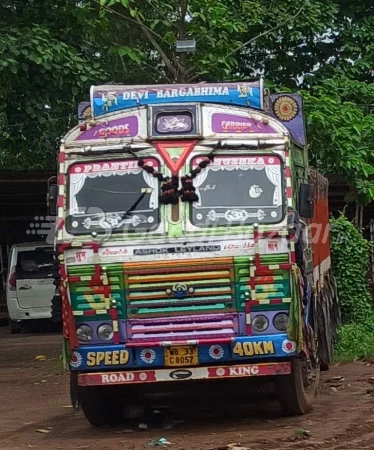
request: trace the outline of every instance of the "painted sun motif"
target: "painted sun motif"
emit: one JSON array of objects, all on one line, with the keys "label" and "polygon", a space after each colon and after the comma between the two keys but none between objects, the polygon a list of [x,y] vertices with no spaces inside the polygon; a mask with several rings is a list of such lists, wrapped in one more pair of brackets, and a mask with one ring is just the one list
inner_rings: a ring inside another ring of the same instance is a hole
[{"label": "painted sun motif", "polygon": [[218,360],[222,358],[224,354],[224,350],[222,346],[218,345],[212,345],[209,349],[209,356],[213,359]]},{"label": "painted sun motif", "polygon": [[289,122],[295,118],[299,111],[299,107],[296,101],[292,97],[284,95],[276,99],[273,105],[273,110],[276,117],[285,122]]},{"label": "painted sun motif", "polygon": [[147,364],[151,364],[155,361],[156,357],[156,352],[152,349],[143,349],[140,354],[140,357],[143,362]]},{"label": "painted sun motif", "polygon": [[82,358],[81,354],[75,351],[74,351],[71,357],[70,364],[71,367],[74,368],[78,368],[82,363]]},{"label": "painted sun motif", "polygon": [[287,339],[285,340],[284,340],[282,344],[282,348],[283,352],[287,353],[291,353],[295,352],[296,348],[296,344],[293,342]]}]

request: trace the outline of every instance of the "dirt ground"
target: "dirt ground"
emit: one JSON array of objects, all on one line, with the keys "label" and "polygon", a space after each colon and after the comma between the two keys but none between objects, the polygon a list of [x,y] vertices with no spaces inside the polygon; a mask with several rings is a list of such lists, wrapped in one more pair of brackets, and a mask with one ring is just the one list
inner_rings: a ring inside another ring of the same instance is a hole
[{"label": "dirt ground", "polygon": [[[373,386],[367,380],[374,375],[374,365],[365,362],[336,366],[323,376],[313,412],[306,416],[294,418],[284,417],[270,389],[266,389],[259,393],[253,389],[233,391],[232,384],[224,387],[211,382],[208,386],[205,382],[197,391],[171,394],[146,400],[146,407],[162,409],[162,426],[144,416],[144,405],[132,405],[131,414],[124,425],[114,428],[94,429],[86,421],[81,411],[75,411],[69,406],[68,378],[61,368],[61,340],[58,334],[40,334],[10,335],[6,327],[0,329],[0,450],[21,449],[61,450],[82,449],[103,450],[110,449],[137,450],[149,448],[148,443],[165,436],[171,443],[167,448],[171,450],[210,450],[223,449],[228,444],[235,443],[251,450],[308,449],[353,450],[374,449],[374,405]],[[151,423],[147,430],[139,430],[139,423],[146,420]],[[46,355],[47,361],[34,360],[37,355]],[[300,429],[309,430],[309,436],[300,436]],[[326,381],[335,376],[345,377],[340,381]]]}]

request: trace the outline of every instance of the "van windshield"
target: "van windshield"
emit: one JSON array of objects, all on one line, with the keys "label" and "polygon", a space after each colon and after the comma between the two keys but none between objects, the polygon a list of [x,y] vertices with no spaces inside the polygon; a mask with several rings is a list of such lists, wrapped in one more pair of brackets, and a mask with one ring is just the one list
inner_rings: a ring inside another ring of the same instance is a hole
[{"label": "van windshield", "polygon": [[18,255],[17,261],[16,272],[17,278],[43,278],[52,277],[53,261],[53,248],[44,248],[40,247],[33,250],[19,250]]}]

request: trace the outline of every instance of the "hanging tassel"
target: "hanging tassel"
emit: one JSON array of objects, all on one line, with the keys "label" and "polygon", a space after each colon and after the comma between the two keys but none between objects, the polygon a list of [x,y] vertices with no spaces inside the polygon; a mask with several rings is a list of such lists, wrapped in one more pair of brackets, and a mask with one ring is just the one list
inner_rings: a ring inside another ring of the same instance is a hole
[{"label": "hanging tassel", "polygon": [[193,183],[193,179],[215,159],[212,152],[206,160],[201,161],[196,169],[194,169],[191,173],[186,175],[181,178],[182,188],[179,192],[182,202],[195,202],[200,199],[196,193],[196,189]]},{"label": "hanging tassel", "polygon": [[179,195],[181,196],[181,200],[184,202],[186,201],[191,202],[198,201],[199,198],[196,193],[196,188],[194,187],[192,178],[190,175],[186,175],[181,178],[182,188],[180,191]]},{"label": "hanging tassel", "polygon": [[168,205],[169,204],[177,204],[178,200],[178,188],[179,180],[177,176],[173,176],[171,179],[168,177],[164,178],[161,187],[161,192],[160,201],[164,204]]}]

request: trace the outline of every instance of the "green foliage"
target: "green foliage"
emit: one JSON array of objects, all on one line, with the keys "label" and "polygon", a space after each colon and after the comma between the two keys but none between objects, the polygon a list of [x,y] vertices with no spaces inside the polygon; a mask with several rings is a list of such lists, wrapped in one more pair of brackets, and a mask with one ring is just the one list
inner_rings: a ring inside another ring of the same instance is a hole
[{"label": "green foliage", "polygon": [[368,279],[370,256],[370,243],[366,240],[355,226],[342,214],[338,218],[332,220],[331,235],[331,254],[332,258],[333,272],[337,282],[339,297],[341,305],[342,319],[343,324],[362,323],[373,318],[372,300],[369,290]]},{"label": "green foliage", "polygon": [[[87,44],[84,48],[81,36],[74,38],[80,28],[79,22],[83,18],[71,8],[73,3],[69,0],[60,0],[58,12],[38,1],[26,2],[21,9],[17,3],[12,7],[2,4],[0,8],[2,30],[0,40],[0,171],[15,170],[53,170],[56,166],[56,156],[59,138],[70,128],[76,124],[76,108],[78,102],[87,98],[87,93],[90,85],[106,78],[100,62]],[[60,21],[68,16],[69,22]]]},{"label": "green foliage", "polygon": [[335,348],[335,360],[338,362],[348,362],[365,357],[370,357],[374,356],[374,319],[370,319],[367,323],[361,323],[347,324],[342,326],[339,331],[339,337],[338,342]]},{"label": "green foliage", "polygon": [[374,199],[374,116],[361,106],[374,98],[374,83],[366,83],[350,79],[345,76],[341,75],[322,81],[308,92],[302,91],[305,103],[310,151],[313,165],[326,174],[340,174],[351,184],[356,195],[351,200],[357,200],[362,204],[366,204]]},{"label": "green foliage", "polygon": [[[301,58],[305,58],[305,42],[313,44],[315,36],[325,32],[331,25],[339,9],[334,1],[308,0],[284,0],[278,3],[271,0],[178,0],[151,0],[141,3],[134,0],[100,0],[104,10],[118,16],[134,25],[139,34],[136,47],[145,55],[138,62],[142,70],[146,67],[161,81],[167,80],[185,82],[195,80],[218,80],[248,76],[258,76],[259,70],[274,74],[274,78],[287,72],[288,80],[290,71],[286,65],[292,65],[292,71],[296,77],[305,69],[310,70],[316,61],[300,65]],[[175,41],[179,39],[190,38],[196,39],[197,49],[196,53],[188,55],[179,54],[174,51]],[[295,54],[299,52],[304,43],[300,58],[295,62]],[[153,67],[145,63],[150,60],[156,63]],[[280,57],[287,60],[279,64]]]},{"label": "green foliage", "polygon": [[[354,199],[364,204],[374,199],[373,122],[374,74],[372,70],[374,58],[374,8],[372,0],[285,0],[278,2],[270,0],[148,0],[141,2],[134,0],[3,0],[0,7],[0,170],[53,168],[57,138],[76,123],[76,104],[88,98],[88,89],[91,84],[104,81],[136,84],[166,82],[213,81],[263,76],[276,88],[300,89],[304,95],[308,122],[308,135],[313,165],[326,174],[337,173],[344,176],[354,189]],[[182,54],[174,51],[177,38],[196,38],[197,50],[192,54]]]},{"label": "green foliage", "polygon": [[368,283],[370,244],[363,238],[361,234],[342,213],[337,219],[332,220],[331,238],[333,271],[337,282],[339,298],[341,303],[342,319],[343,324],[339,331],[339,338],[336,347],[336,360],[343,362],[374,355],[374,313]]}]

